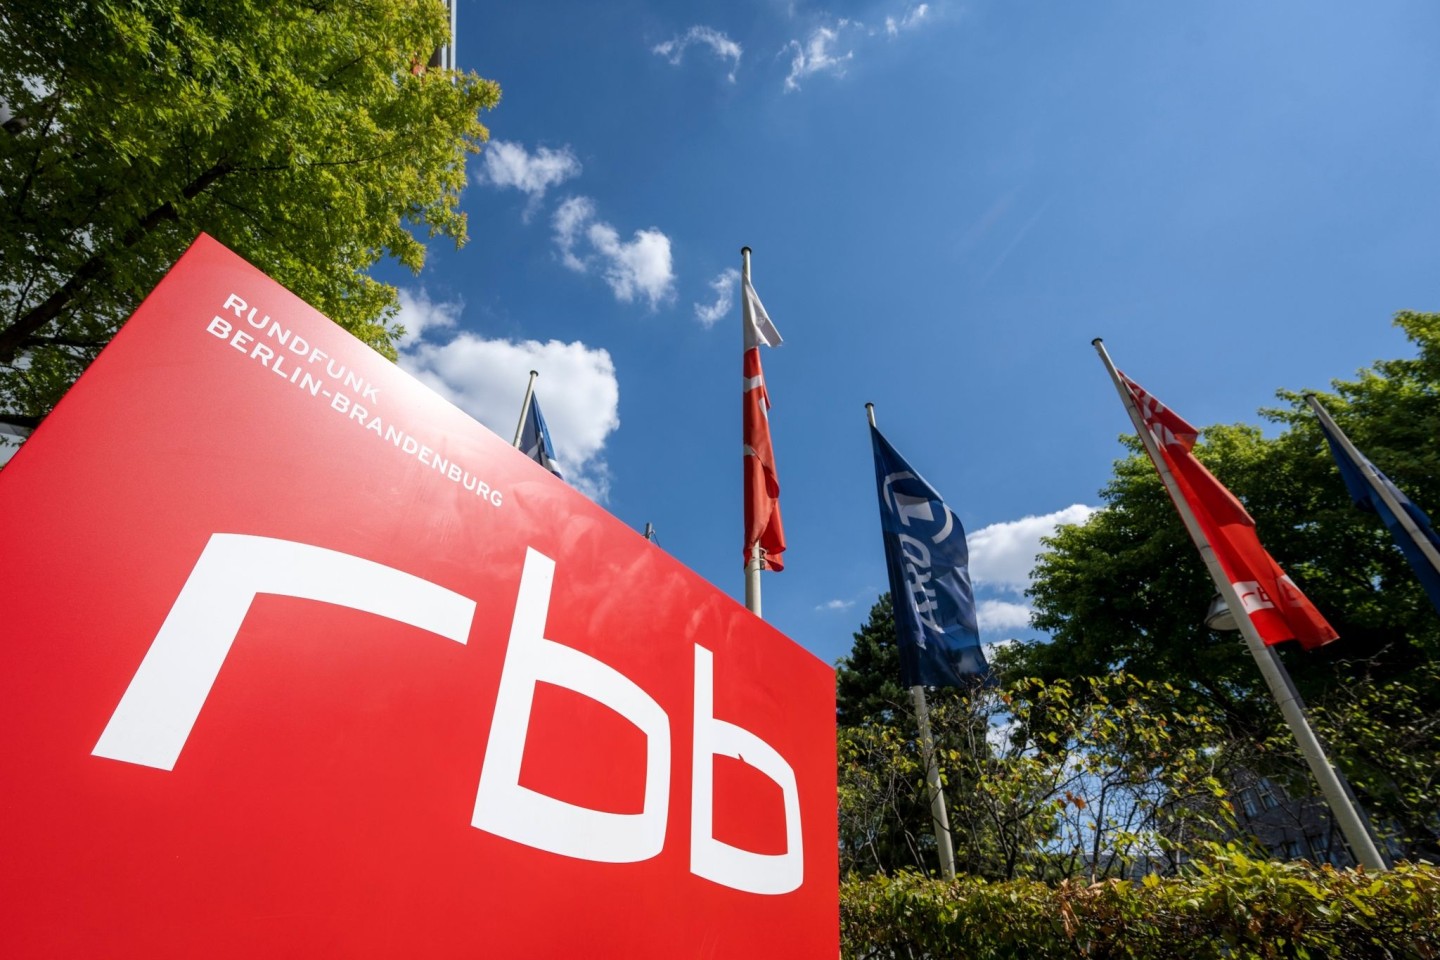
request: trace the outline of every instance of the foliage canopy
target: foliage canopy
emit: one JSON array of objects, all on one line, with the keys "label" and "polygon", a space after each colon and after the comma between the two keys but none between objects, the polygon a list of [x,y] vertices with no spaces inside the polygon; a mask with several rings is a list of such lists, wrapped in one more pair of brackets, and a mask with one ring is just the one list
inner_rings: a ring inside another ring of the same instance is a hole
[{"label": "foliage canopy", "polygon": [[[1006,687],[997,694],[943,690],[932,692],[932,717],[960,869],[976,877],[1054,879],[1136,869],[1173,873],[1183,863],[1187,844],[1233,833],[1226,793],[1262,777],[1281,782],[1296,799],[1314,795],[1314,785],[1239,635],[1211,632],[1202,621],[1213,587],[1149,460],[1134,437],[1103,493],[1107,508],[1049,538],[1033,574],[1034,624],[1052,635],[1050,642],[1009,646],[995,658]],[[1337,628],[1343,638],[1319,651],[1279,650],[1310,708],[1311,718],[1382,835],[1410,859],[1440,860],[1440,619],[1378,517],[1355,509],[1303,394],[1281,391],[1283,406],[1263,413],[1281,429],[1269,436],[1251,425],[1206,428],[1197,453],[1254,515],[1262,541]],[[837,669],[842,864],[852,873],[934,870],[935,858],[915,724],[899,675],[893,616],[882,596]],[[1440,314],[1400,313],[1395,320],[1417,349],[1414,357],[1378,362],[1319,397],[1356,444],[1421,506],[1435,513],[1440,479]]]},{"label": "foliage canopy", "polygon": [[[1425,720],[1440,711],[1440,691],[1430,679],[1440,656],[1440,620],[1378,516],[1354,509],[1312,413],[1300,393],[1280,391],[1285,406],[1262,413],[1283,429],[1271,438],[1250,425],[1213,426],[1204,430],[1196,453],[1253,515],[1263,543],[1339,631],[1341,639],[1314,653],[1281,648],[1281,656],[1373,818],[1399,837],[1409,856],[1436,857],[1440,796],[1427,800],[1408,788],[1420,770],[1428,784],[1440,759],[1440,729]],[[1131,436],[1131,456],[1116,463],[1114,477],[1102,493],[1107,508],[1049,538],[1033,574],[1034,623],[1053,640],[1004,650],[999,665],[1012,674],[1047,679],[1102,675],[1117,669],[1173,685],[1178,709],[1213,709],[1233,742],[1273,746],[1252,758],[1266,775],[1282,776],[1310,791],[1290,746],[1273,749],[1280,719],[1238,634],[1216,634],[1201,623],[1213,587],[1150,463]],[[1434,514],[1440,485],[1440,314],[1404,313],[1395,319],[1418,350],[1413,358],[1381,361],[1318,396],[1359,448],[1419,505]]]},{"label": "foliage canopy", "polygon": [[430,236],[464,242],[467,222],[457,203],[465,180],[465,159],[488,135],[477,114],[499,102],[499,87],[477,76],[424,67],[434,50],[447,41],[448,17],[438,0],[351,0],[345,3],[241,0],[104,0],[78,4],[12,0],[0,12],[0,282],[0,410],[22,421],[44,415],[198,232],[209,232],[375,348],[393,356],[395,290],[370,278],[369,268],[386,256],[418,271]]},{"label": "foliage canopy", "polygon": [[[959,871],[991,879],[1101,877],[1139,870],[1175,871],[1187,844],[1224,835],[1229,823],[1218,773],[1229,757],[1210,746],[1224,738],[1204,706],[1182,713],[1174,708],[1173,690],[1119,672],[1107,677],[1048,682],[1012,679],[1007,688],[939,689],[930,691],[930,715]],[[837,667],[841,860],[844,873],[932,871],[937,863],[916,726],[909,700],[898,688],[899,667],[888,597],[879,598],[849,657]]]}]

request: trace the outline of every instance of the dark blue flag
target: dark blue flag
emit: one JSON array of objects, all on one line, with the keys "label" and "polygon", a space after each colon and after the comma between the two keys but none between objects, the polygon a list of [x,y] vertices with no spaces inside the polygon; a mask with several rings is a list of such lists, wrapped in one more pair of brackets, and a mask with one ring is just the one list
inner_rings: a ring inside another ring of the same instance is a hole
[{"label": "dark blue flag", "polygon": [[966,686],[978,680],[989,680],[991,675],[980,644],[968,564],[968,550],[964,528],[937,492],[916,473],[873,426],[871,430],[883,537],[901,659],[903,685]]},{"label": "dark blue flag", "polygon": [[1322,429],[1346,486],[1356,506],[1378,514],[1404,554],[1436,610],[1440,613],[1440,573],[1417,539],[1401,520],[1368,478],[1381,485],[1412,523],[1417,535],[1440,552],[1440,542],[1428,516],[1394,485],[1391,481],[1349,442],[1316,401],[1312,406],[1316,412]]},{"label": "dark blue flag", "polygon": [[521,433],[520,450],[526,455],[548,470],[558,478],[564,479],[554,460],[554,448],[538,402],[538,396],[531,392],[530,407]]}]

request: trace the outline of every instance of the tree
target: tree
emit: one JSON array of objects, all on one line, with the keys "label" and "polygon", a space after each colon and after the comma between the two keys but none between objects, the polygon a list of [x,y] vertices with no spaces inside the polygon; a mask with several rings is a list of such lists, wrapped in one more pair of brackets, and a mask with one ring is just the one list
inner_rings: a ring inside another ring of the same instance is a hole
[{"label": "tree", "polygon": [[[1147,456],[1134,438],[1127,438],[1132,454],[1115,464],[1115,476],[1101,493],[1108,506],[1083,524],[1062,527],[1046,544],[1033,572],[1034,625],[1050,634],[1050,643],[1010,646],[998,658],[1004,671],[1047,680],[1104,675],[1121,667],[1143,679],[1173,682],[1180,693],[1176,704],[1183,708],[1204,704],[1217,709],[1242,733],[1266,728],[1270,718],[1263,705],[1263,684],[1244,646],[1233,634],[1217,634],[1203,626],[1203,615],[1213,592],[1209,577]],[[1254,510],[1239,477],[1263,475],[1268,445],[1257,429],[1211,427],[1197,449],[1199,457]],[[1296,574],[1262,523],[1260,536],[1292,574]],[[1309,580],[1296,576],[1308,592]]]},{"label": "tree", "polygon": [[853,637],[851,652],[836,664],[837,700],[837,723],[843,726],[858,726],[868,718],[888,718],[908,709],[909,695],[901,686],[901,670],[891,596],[887,593],[880,596],[870,610],[867,621]]},{"label": "tree", "polygon": [[961,797],[960,832],[996,845],[998,856],[987,871],[971,871],[998,880],[1026,876],[1055,881],[1082,877],[1091,882],[1111,876],[1175,872],[1194,846],[1223,837],[1231,823],[1220,779],[1229,757],[1211,748],[1219,732],[1204,707],[1185,713],[1176,710],[1165,686],[1121,672],[1069,682],[1012,678],[1005,692],[979,691],[977,706],[989,721],[983,728],[984,745],[950,758],[963,766],[976,763],[969,795]]},{"label": "tree", "polygon": [[[1098,877],[1130,870],[1174,870],[1185,844],[1217,835],[1214,824],[1224,816],[1216,773],[1227,757],[1207,747],[1221,738],[1203,706],[1185,715],[1173,710],[1171,692],[1122,673],[1070,683],[1009,678],[1006,690],[938,688],[930,691],[931,718],[959,872],[992,879]],[[837,665],[837,697],[841,865],[844,874],[916,870],[933,873],[937,863],[921,753],[909,700],[899,686],[899,659],[889,597],[882,595],[854,640],[853,652]]]},{"label": "tree", "polygon": [[910,698],[900,684],[900,660],[890,594],[880,595],[861,629],[853,635],[852,652],[836,664],[838,760],[842,873],[934,868],[934,850],[928,802],[923,793],[924,771]]},{"label": "tree", "polygon": [[[1148,460],[1132,436],[1130,456],[1117,462],[1112,480],[1102,492],[1107,508],[1049,538],[1033,574],[1034,625],[1050,633],[1052,642],[1011,648],[1000,657],[1003,669],[1044,679],[1102,675],[1120,667],[1144,679],[1171,683],[1181,712],[1203,704],[1214,710],[1234,743],[1265,742],[1281,723],[1257,670],[1236,634],[1214,634],[1200,622],[1214,588]],[[1440,710],[1440,690],[1415,679],[1440,657],[1440,621],[1379,519],[1353,508],[1317,426],[1299,394],[1281,391],[1285,407],[1263,413],[1285,429],[1270,439],[1250,425],[1207,427],[1196,454],[1243,502],[1256,521],[1261,540],[1338,630],[1342,639],[1316,652],[1279,649],[1305,699],[1322,714],[1358,697],[1357,684],[1410,684],[1419,714]],[[1395,320],[1419,350],[1415,358],[1377,362],[1352,381],[1337,381],[1321,399],[1358,446],[1420,505],[1434,512],[1440,481],[1440,314],[1401,313]],[[1364,776],[1355,783],[1373,818],[1402,822],[1412,856],[1436,850],[1440,799],[1419,810],[1381,777]],[[1379,753],[1424,760],[1412,751],[1434,750],[1433,739],[1396,737]],[[1342,766],[1358,771],[1361,759],[1348,739],[1337,735],[1330,745]],[[1300,770],[1287,756],[1276,756],[1277,772]],[[1370,743],[1370,764],[1382,762]]]},{"label": "tree", "polygon": [[25,423],[45,414],[199,231],[211,233],[376,349],[393,356],[396,292],[367,273],[384,256],[419,270],[429,236],[464,242],[467,222],[457,203],[465,178],[465,159],[488,135],[477,114],[499,102],[499,87],[472,74],[425,68],[433,51],[447,40],[448,18],[439,0],[283,0],[105,0],[76,4],[10,0],[0,12],[0,273],[0,408],[11,422]]},{"label": "tree", "polygon": [[876,719],[851,726],[840,726],[837,731],[839,838],[841,874],[885,872],[907,869],[928,873],[935,872],[937,865],[929,809],[920,790],[925,772],[915,738],[898,724]]},{"label": "tree", "polygon": [[[1401,844],[1412,859],[1438,860],[1434,834],[1440,807],[1440,716],[1435,709],[1435,691],[1440,688],[1440,663],[1428,663],[1403,679],[1380,680],[1361,674],[1355,682],[1340,685],[1311,711],[1317,732],[1332,744],[1332,752],[1342,757],[1356,792],[1378,803],[1376,827],[1382,838]],[[1355,664],[1357,671],[1366,665]]]}]

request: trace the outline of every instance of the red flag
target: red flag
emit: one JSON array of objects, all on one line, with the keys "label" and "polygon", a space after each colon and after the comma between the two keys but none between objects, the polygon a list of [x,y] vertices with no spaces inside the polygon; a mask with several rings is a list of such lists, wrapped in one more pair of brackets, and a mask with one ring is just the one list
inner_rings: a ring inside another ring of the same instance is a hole
[{"label": "red flag", "polygon": [[761,545],[761,569],[783,570],[782,558],[785,542],[778,499],[780,491],[768,420],[769,401],[760,360],[760,345],[777,346],[782,340],[746,277],[742,283],[744,342],[742,377],[744,525],[745,529],[744,555],[747,565],[751,559],[754,543]]},{"label": "red flag", "polygon": [[1199,432],[1125,375],[1120,374],[1180,491],[1244,606],[1244,610],[1267,646],[1294,638],[1306,649],[1313,649],[1338,638],[1337,633],[1259,542],[1254,522],[1240,502],[1191,453]]}]

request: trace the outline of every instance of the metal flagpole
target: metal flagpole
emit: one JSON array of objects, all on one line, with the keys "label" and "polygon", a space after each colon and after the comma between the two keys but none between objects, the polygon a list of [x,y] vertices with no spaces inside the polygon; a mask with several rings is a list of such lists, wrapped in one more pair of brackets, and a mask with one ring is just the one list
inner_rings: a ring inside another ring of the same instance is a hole
[{"label": "metal flagpole", "polygon": [[[750,547],[750,556],[745,567],[745,603],[747,608],[758,617],[762,616],[761,599],[761,572],[763,567],[762,549],[758,538]],[[750,283],[751,270],[750,266],[751,250],[747,245],[741,248],[742,262],[742,298],[744,286]],[[744,307],[742,303],[742,358],[746,349],[744,323]]]},{"label": "metal flagpole", "polygon": [[[911,695],[921,739],[922,755],[926,768],[926,783],[932,815],[932,824],[939,854],[942,877],[946,880],[953,880],[956,873],[954,848],[945,800],[942,790],[934,741],[929,719],[929,711],[923,685],[916,684],[909,689]],[[865,403],[867,417],[871,427],[876,428],[873,403]]]},{"label": "metal flagpole", "polygon": [[450,16],[450,37],[445,58],[445,66],[452,70],[458,70],[457,48],[458,44],[458,0],[447,0]]},{"label": "metal flagpole", "polygon": [[538,371],[532,370],[529,373],[529,379],[517,427],[512,445],[518,449],[521,444],[522,435],[527,419],[535,380],[538,375]]},{"label": "metal flagpole", "polygon": [[1365,476],[1367,481],[1396,517],[1405,531],[1421,550],[1436,570],[1440,572],[1440,554],[1428,538],[1421,532],[1408,513],[1396,499],[1391,491],[1379,478],[1372,469],[1365,469],[1364,464],[1370,462],[1360,452],[1333,420],[1314,395],[1305,394],[1306,401],[1316,415],[1329,429],[1355,464]]},{"label": "metal flagpole", "polygon": [[922,753],[926,766],[926,784],[929,795],[933,827],[940,859],[942,877],[946,880],[954,880],[956,873],[955,856],[947,809],[942,791],[934,741],[930,725],[928,706],[923,686],[915,685],[910,688],[921,739]]},{"label": "metal flagpole", "polygon": [[1368,870],[1383,871],[1387,865],[1348,794],[1339,772],[1331,765],[1305,715],[1303,702],[1275,652],[1260,637],[1241,600],[1168,468],[1128,389],[1123,383],[1100,338],[1091,341],[1110,375],[1127,411],[1215,585],[1230,610],[1260,671],[1342,832],[1359,862]]}]

